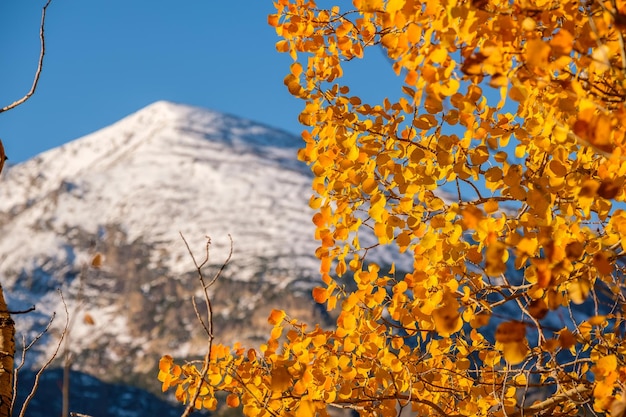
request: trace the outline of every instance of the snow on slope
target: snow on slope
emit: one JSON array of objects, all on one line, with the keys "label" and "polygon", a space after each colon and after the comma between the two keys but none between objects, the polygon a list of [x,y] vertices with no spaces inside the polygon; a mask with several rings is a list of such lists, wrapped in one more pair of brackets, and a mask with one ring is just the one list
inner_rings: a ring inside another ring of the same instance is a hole
[{"label": "snow on slope", "polygon": [[188,270],[186,251],[177,232],[183,232],[192,244],[192,248],[202,251],[204,235],[209,235],[215,243],[215,263],[226,256],[225,247],[231,233],[235,247],[233,263],[243,267],[237,279],[249,279],[244,266],[258,255],[275,258],[281,269],[315,271],[313,231],[307,206],[310,184],[307,168],[298,164],[294,156],[299,143],[297,139],[283,132],[230,116],[167,102],[157,102],[107,128],[42,154],[34,159],[9,170],[0,189],[0,223],[7,213],[19,213],[3,226],[3,235],[22,235],[28,230],[37,230],[36,239],[0,239],[0,253],[3,257],[0,270],[54,253],[59,260],[67,260],[62,237],[66,228],[78,225],[93,232],[104,223],[123,223],[131,240],[141,237],[161,244],[168,255],[167,263],[173,272]]}]

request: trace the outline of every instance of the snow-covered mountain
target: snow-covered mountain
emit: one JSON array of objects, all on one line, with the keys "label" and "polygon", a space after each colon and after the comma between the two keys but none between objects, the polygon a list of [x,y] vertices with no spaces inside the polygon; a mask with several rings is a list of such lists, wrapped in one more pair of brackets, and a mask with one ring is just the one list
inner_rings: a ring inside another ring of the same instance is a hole
[{"label": "snow-covered mountain", "polygon": [[[272,308],[284,308],[296,317],[309,321],[323,321],[321,310],[311,301],[310,290],[317,279],[319,265],[314,255],[317,244],[308,203],[311,192],[309,169],[295,159],[300,140],[285,132],[242,119],[202,109],[162,101],[153,104],[104,129],[47,152],[5,171],[0,182],[0,281],[11,310],[21,310],[36,305],[36,311],[16,316],[18,337],[24,332],[31,339],[55,311],[57,315],[53,329],[42,341],[43,351],[28,353],[35,368],[52,349],[64,321],[64,308],[57,288],[61,290],[71,316],[69,346],[73,355],[73,368],[107,381],[133,383],[154,390],[158,387],[154,371],[160,355],[191,356],[204,354],[205,340],[189,299],[200,291],[192,260],[179,233],[183,233],[199,263],[204,259],[206,236],[211,236],[210,259],[206,274],[210,277],[227,257],[232,236],[233,256],[221,279],[211,288],[217,342],[231,343],[235,340],[257,344],[268,334],[267,316]],[[105,255],[100,269],[89,267],[94,253]]]}]

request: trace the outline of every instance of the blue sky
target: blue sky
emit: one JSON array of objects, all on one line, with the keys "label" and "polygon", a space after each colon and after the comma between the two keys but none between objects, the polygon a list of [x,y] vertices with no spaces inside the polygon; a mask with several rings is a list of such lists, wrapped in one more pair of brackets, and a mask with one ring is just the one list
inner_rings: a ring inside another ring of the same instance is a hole
[{"label": "blue sky", "polygon": [[[205,0],[166,1],[162,0],[51,0],[46,21],[46,56],[38,90],[28,102],[13,110],[0,114],[0,135],[12,163],[21,162],[39,153],[104,127],[155,101],[163,99],[200,106],[262,122],[298,134],[302,131],[296,119],[303,103],[289,95],[282,82],[291,62],[289,55],[276,53],[274,44],[278,39],[273,28],[267,25],[267,15],[273,12],[272,0],[209,1]],[[3,0],[0,4],[0,106],[4,106],[21,97],[30,88],[39,55],[39,25],[43,0]],[[374,49],[363,66],[351,67],[350,82],[362,87],[352,91],[379,101],[397,87],[399,81],[380,51]]]}]

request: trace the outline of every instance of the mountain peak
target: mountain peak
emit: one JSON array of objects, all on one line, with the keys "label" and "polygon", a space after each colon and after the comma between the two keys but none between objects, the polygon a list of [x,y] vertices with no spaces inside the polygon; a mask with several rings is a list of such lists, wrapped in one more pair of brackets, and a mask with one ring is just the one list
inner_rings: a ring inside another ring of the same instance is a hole
[{"label": "mountain peak", "polygon": [[[79,227],[94,234],[103,224],[123,224],[129,239],[145,238],[165,242],[162,246],[181,241],[178,232],[196,232],[199,242],[208,234],[212,236],[217,246],[228,246],[228,233],[236,240],[238,257],[244,258],[258,252],[273,256],[286,251],[292,253],[294,243],[300,245],[297,256],[283,258],[282,262],[291,262],[295,271],[300,262],[306,262],[308,271],[315,267],[313,231],[307,210],[292,214],[295,207],[305,207],[310,193],[310,174],[308,168],[296,160],[296,153],[300,143],[298,138],[283,131],[244,119],[196,107],[164,101],[158,101],[98,131],[41,154],[8,170],[0,188],[0,227],[16,229],[14,233],[24,234],[19,228],[33,229],[44,223],[47,242],[62,253],[63,242],[58,237],[70,227]],[[25,260],[49,249],[45,247],[22,251],[15,247],[17,240],[13,239],[0,253],[10,253],[9,258],[20,256]],[[178,244],[176,254],[168,258],[172,268],[180,268],[185,246]],[[286,230],[298,230],[293,241]],[[4,265],[21,263],[7,258]],[[258,234],[258,242],[245,236]]]},{"label": "mountain peak", "polygon": [[293,134],[253,121],[236,116],[199,107],[164,100],[160,100],[151,104],[124,118],[117,123],[126,123],[133,122],[152,126],[156,124],[173,126],[190,133],[201,132],[206,140],[218,140],[226,143],[260,147],[285,148],[297,149],[302,144]]}]

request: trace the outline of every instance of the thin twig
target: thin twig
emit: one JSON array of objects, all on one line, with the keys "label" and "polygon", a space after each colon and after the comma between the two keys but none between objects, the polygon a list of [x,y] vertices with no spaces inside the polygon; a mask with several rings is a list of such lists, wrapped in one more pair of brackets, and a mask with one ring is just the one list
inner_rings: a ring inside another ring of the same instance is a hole
[{"label": "thin twig", "polygon": [[56,316],[56,312],[54,312],[45,328],[39,333],[33,339],[29,344],[26,344],[26,339],[24,335],[22,338],[22,347],[21,360],[19,365],[14,369],[13,388],[13,393],[12,402],[10,408],[12,414],[15,403],[17,391],[18,377],[19,373],[25,364],[26,358],[26,354],[49,330]]},{"label": "thin twig", "polygon": [[66,314],[66,318],[65,325],[55,350],[44,365],[37,371],[31,392],[29,394],[22,405],[22,407],[18,417],[24,417],[27,408],[30,402],[34,396],[39,387],[39,381],[41,376],[45,370],[49,367],[52,362],[57,356],[63,341],[65,337],[68,330],[69,324],[69,311],[61,290],[59,292],[64,308]]},{"label": "thin twig", "polygon": [[51,0],[48,0],[44,6],[43,5],[40,27],[40,44],[41,42],[40,54],[38,62],[38,66],[35,75],[30,91],[24,96],[20,99],[14,102],[7,106],[0,108],[0,113],[10,110],[24,103],[34,94],[38,84],[41,72],[43,67],[43,63],[45,52],[45,38],[44,31],[46,15],[47,8],[51,2]]},{"label": "thin twig", "polygon": [[34,305],[25,310],[20,310],[14,311],[12,310],[0,311],[0,313],[8,313],[12,315],[23,314],[25,314],[36,310],[36,306]]}]

